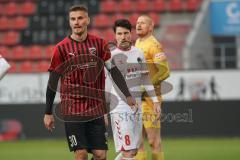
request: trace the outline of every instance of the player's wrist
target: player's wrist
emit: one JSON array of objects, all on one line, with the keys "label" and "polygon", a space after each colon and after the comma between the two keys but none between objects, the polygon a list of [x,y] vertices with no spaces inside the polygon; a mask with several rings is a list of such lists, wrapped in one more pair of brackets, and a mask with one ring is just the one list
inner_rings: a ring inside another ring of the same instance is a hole
[{"label": "player's wrist", "polygon": [[151,97],[151,98],[154,104],[155,103],[159,103],[158,97],[156,96],[155,96]]}]

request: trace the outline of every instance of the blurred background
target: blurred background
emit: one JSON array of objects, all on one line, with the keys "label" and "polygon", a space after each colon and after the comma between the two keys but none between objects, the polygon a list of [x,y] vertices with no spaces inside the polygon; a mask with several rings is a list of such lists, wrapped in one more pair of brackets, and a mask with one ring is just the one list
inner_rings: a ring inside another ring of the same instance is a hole
[{"label": "blurred background", "polygon": [[[109,41],[114,39],[112,28],[113,22],[119,18],[128,18],[135,27],[138,15],[149,14],[155,22],[155,29],[154,34],[161,43],[169,60],[171,71],[170,77],[166,80],[171,86],[163,85],[164,95],[164,100],[162,118],[162,133],[166,160],[190,160],[194,159],[217,160],[238,160],[240,156],[240,76],[240,0],[0,0],[0,53],[11,65],[9,72],[0,82],[0,159],[9,160],[22,159],[26,160],[51,159],[73,159],[73,155],[69,153],[65,140],[63,127],[61,122],[57,120],[54,133],[48,133],[43,124],[43,120],[45,97],[48,75],[47,70],[51,59],[53,46],[69,34],[68,17],[68,8],[74,4],[83,4],[87,6],[91,17],[90,32],[104,38]],[[111,132],[109,128],[109,143],[109,159],[114,159],[114,149],[111,138]],[[133,42],[137,38],[133,28]]]}]

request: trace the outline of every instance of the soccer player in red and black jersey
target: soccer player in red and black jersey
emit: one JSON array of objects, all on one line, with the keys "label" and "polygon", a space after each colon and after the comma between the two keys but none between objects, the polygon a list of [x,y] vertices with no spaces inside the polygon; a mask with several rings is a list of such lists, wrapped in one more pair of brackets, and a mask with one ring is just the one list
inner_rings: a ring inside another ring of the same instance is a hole
[{"label": "soccer player in red and black jersey", "polygon": [[93,159],[105,160],[107,147],[105,135],[106,130],[105,127],[103,115],[107,113],[104,96],[105,82],[105,77],[103,67],[105,66],[111,75],[113,80],[126,97],[127,103],[134,108],[136,106],[136,102],[129,92],[125,81],[117,67],[109,64],[111,55],[106,46],[106,42],[102,39],[88,33],[87,28],[90,22],[90,18],[88,16],[88,10],[83,6],[75,5],[70,8],[69,13],[69,23],[72,31],[71,35],[64,39],[55,46],[53,55],[49,69],[50,72],[46,94],[46,107],[44,119],[45,127],[50,131],[52,131],[54,127],[53,104],[57,89],[58,84],[58,80],[60,80],[60,96],[61,100],[60,107],[54,110],[58,110],[64,121],[66,135],[68,142],[70,151],[74,151],[76,160],[87,160],[87,153],[89,152],[93,154]]}]

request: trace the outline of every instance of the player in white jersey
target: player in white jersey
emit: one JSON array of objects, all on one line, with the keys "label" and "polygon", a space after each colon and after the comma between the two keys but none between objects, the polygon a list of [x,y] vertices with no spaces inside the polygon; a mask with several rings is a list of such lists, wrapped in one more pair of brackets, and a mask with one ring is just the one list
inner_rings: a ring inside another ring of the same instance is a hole
[{"label": "player in white jersey", "polygon": [[125,19],[121,19],[116,21],[113,27],[117,43],[117,47],[111,52],[112,56],[112,65],[118,66],[117,67],[125,78],[128,87],[131,94],[136,100],[138,105],[134,107],[126,104],[126,99],[119,89],[114,84],[110,92],[118,98],[110,98],[110,104],[112,109],[111,114],[111,123],[113,132],[115,147],[116,151],[121,153],[114,160],[133,160],[139,146],[142,130],[141,98],[141,86],[144,86],[146,90],[151,97],[154,103],[155,112],[158,113],[158,117],[160,117],[160,106],[150,79],[145,61],[144,55],[142,51],[131,45],[131,25],[129,21]]}]

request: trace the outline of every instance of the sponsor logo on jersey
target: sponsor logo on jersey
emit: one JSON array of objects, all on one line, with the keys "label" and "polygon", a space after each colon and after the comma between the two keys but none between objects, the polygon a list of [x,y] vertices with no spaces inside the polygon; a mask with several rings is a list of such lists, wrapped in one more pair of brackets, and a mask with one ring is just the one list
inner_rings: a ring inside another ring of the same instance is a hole
[{"label": "sponsor logo on jersey", "polygon": [[154,56],[155,59],[164,60],[166,59],[166,56],[164,52],[162,52],[155,54],[155,58]]},{"label": "sponsor logo on jersey", "polygon": [[94,47],[92,47],[88,49],[90,53],[91,54],[96,55],[96,48]]}]

